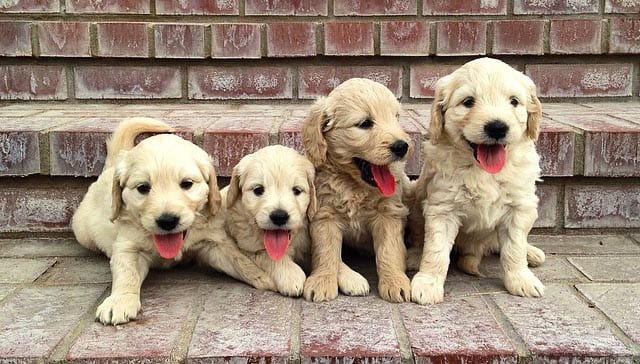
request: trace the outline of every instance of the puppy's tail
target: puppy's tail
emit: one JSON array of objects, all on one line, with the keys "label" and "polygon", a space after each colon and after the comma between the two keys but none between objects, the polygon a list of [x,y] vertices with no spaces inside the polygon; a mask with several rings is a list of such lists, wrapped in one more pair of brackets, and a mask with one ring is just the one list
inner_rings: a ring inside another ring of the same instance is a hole
[{"label": "puppy's tail", "polygon": [[107,158],[105,162],[105,169],[113,165],[120,152],[132,149],[135,144],[135,140],[140,134],[147,133],[164,133],[173,131],[173,128],[161,121],[152,118],[142,117],[133,117],[124,120],[120,123],[112,135],[107,142]]}]

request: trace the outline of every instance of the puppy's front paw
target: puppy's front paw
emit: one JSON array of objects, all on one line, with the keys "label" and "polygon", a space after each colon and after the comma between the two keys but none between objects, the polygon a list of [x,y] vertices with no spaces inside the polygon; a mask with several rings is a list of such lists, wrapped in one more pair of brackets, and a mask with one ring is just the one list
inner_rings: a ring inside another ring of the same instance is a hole
[{"label": "puppy's front paw", "polygon": [[391,302],[407,302],[411,301],[411,285],[410,281],[406,275],[404,273],[398,274],[392,277],[381,277],[378,286],[378,290],[381,297],[385,300]]},{"label": "puppy's front paw", "polygon": [[540,249],[534,246],[528,244],[527,249],[527,261],[529,266],[532,267],[536,267],[544,263],[545,259],[545,253]]},{"label": "puppy's front paw", "polygon": [[428,273],[418,272],[413,278],[411,282],[411,295],[412,301],[422,305],[438,303],[443,302],[444,298],[444,281],[433,275]]},{"label": "puppy's front paw", "polygon": [[542,297],[544,293],[544,286],[538,278],[527,268],[516,271],[506,272],[504,278],[504,283],[507,290],[514,295],[526,297]]},{"label": "puppy's front paw", "polygon": [[112,294],[111,296],[107,297],[97,309],[95,318],[105,325],[116,325],[128,322],[136,317],[141,308],[140,297],[136,294]]},{"label": "puppy's front paw", "polygon": [[286,296],[294,297],[298,297],[302,295],[304,286],[305,284],[306,276],[303,270],[297,265],[292,263],[284,269],[276,273],[274,279],[278,292]]},{"label": "puppy's front paw", "polygon": [[251,278],[249,283],[256,289],[274,291],[278,291],[278,289],[272,278],[265,273],[261,274],[255,276]]},{"label": "puppy's front paw", "polygon": [[343,265],[340,269],[338,276],[338,286],[340,291],[345,294],[351,296],[364,296],[368,294],[370,290],[370,287],[368,281],[362,275],[355,271],[345,265]]},{"label": "puppy's front paw", "polygon": [[304,298],[309,301],[318,302],[333,300],[338,296],[338,281],[337,276],[326,274],[319,274],[317,275],[312,275],[308,277],[304,285]]}]

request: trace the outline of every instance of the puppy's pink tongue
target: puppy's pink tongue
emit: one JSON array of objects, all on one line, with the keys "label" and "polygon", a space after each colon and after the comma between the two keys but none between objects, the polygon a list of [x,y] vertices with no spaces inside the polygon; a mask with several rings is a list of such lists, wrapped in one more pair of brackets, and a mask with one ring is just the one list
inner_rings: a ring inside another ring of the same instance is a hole
[{"label": "puppy's pink tongue", "polygon": [[267,253],[271,259],[278,260],[282,258],[285,254],[289,244],[289,230],[264,230],[264,243]]},{"label": "puppy's pink tongue", "polygon": [[176,257],[180,251],[183,241],[183,231],[178,233],[168,234],[160,234],[154,235],[154,241],[157,249],[161,257],[168,259],[172,259]]},{"label": "puppy's pink tongue", "polygon": [[374,180],[380,192],[385,196],[391,196],[395,191],[395,180],[388,167],[384,165],[380,166],[371,164],[371,169]]},{"label": "puppy's pink tongue", "polygon": [[504,166],[506,162],[506,151],[504,145],[500,144],[487,145],[485,144],[479,144],[477,150],[477,158],[482,168],[489,173],[494,174],[500,172]]}]

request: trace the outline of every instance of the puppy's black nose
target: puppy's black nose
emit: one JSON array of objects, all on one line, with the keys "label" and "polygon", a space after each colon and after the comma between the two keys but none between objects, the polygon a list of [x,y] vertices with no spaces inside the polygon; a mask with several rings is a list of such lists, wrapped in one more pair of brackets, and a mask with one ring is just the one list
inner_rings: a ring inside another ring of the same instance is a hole
[{"label": "puppy's black nose", "polygon": [[173,230],[179,223],[180,219],[178,216],[172,214],[164,213],[161,216],[156,219],[156,222],[157,226],[164,230],[169,231]]},{"label": "puppy's black nose", "polygon": [[401,140],[397,140],[392,144],[390,145],[390,149],[394,155],[400,158],[404,157],[406,154],[408,150],[409,146],[407,142]]},{"label": "puppy's black nose", "polygon": [[505,137],[509,129],[507,124],[500,120],[494,120],[484,125],[484,130],[486,135],[497,140]]},{"label": "puppy's black nose", "polygon": [[270,219],[275,225],[280,226],[286,224],[289,218],[289,214],[285,211],[281,209],[278,209],[274,211],[269,215]]}]

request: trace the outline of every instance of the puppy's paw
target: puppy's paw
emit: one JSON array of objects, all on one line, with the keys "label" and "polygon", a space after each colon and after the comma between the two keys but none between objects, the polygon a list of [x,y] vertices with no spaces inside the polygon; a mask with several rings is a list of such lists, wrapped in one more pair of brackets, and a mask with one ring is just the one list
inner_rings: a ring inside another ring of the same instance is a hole
[{"label": "puppy's paw", "polygon": [[544,263],[545,259],[545,253],[540,249],[534,246],[528,244],[527,249],[527,261],[529,266],[532,267],[536,267]]},{"label": "puppy's paw", "polygon": [[112,294],[103,301],[96,310],[96,319],[105,325],[116,325],[126,323],[135,318],[140,310],[141,308],[140,297],[136,294]]},{"label": "puppy's paw", "polygon": [[304,285],[304,298],[309,301],[318,302],[333,300],[338,296],[338,281],[337,276],[326,274],[320,274],[316,275],[312,275],[308,277]]},{"label": "puppy's paw", "polygon": [[364,296],[368,294],[370,290],[369,282],[360,274],[343,264],[343,265],[340,269],[338,276],[338,286],[340,291],[346,295],[353,296]]},{"label": "puppy's paw", "polygon": [[479,267],[480,263],[482,259],[482,256],[470,255],[463,255],[458,258],[457,265],[459,269],[468,274],[473,275],[479,277],[484,277],[484,275],[480,272]]},{"label": "puppy's paw", "polygon": [[444,281],[438,277],[428,273],[418,272],[413,278],[411,282],[411,297],[412,301],[422,305],[438,303],[443,302],[444,298]]},{"label": "puppy's paw", "polygon": [[275,283],[272,278],[266,274],[261,274],[251,277],[249,284],[253,286],[254,288],[262,290],[279,291]]},{"label": "puppy's paw", "polygon": [[406,275],[404,273],[391,277],[381,277],[378,286],[378,290],[381,297],[385,300],[391,302],[407,302],[411,301],[411,285],[410,281]]},{"label": "puppy's paw", "polygon": [[516,271],[506,272],[504,278],[504,283],[507,290],[514,295],[526,297],[542,297],[544,293],[544,286],[538,278],[527,268]]},{"label": "puppy's paw", "polygon": [[306,276],[303,270],[297,265],[292,263],[286,267],[288,268],[277,272],[274,277],[274,280],[278,291],[283,295],[293,297],[298,297],[302,295],[304,286],[305,284]]}]

